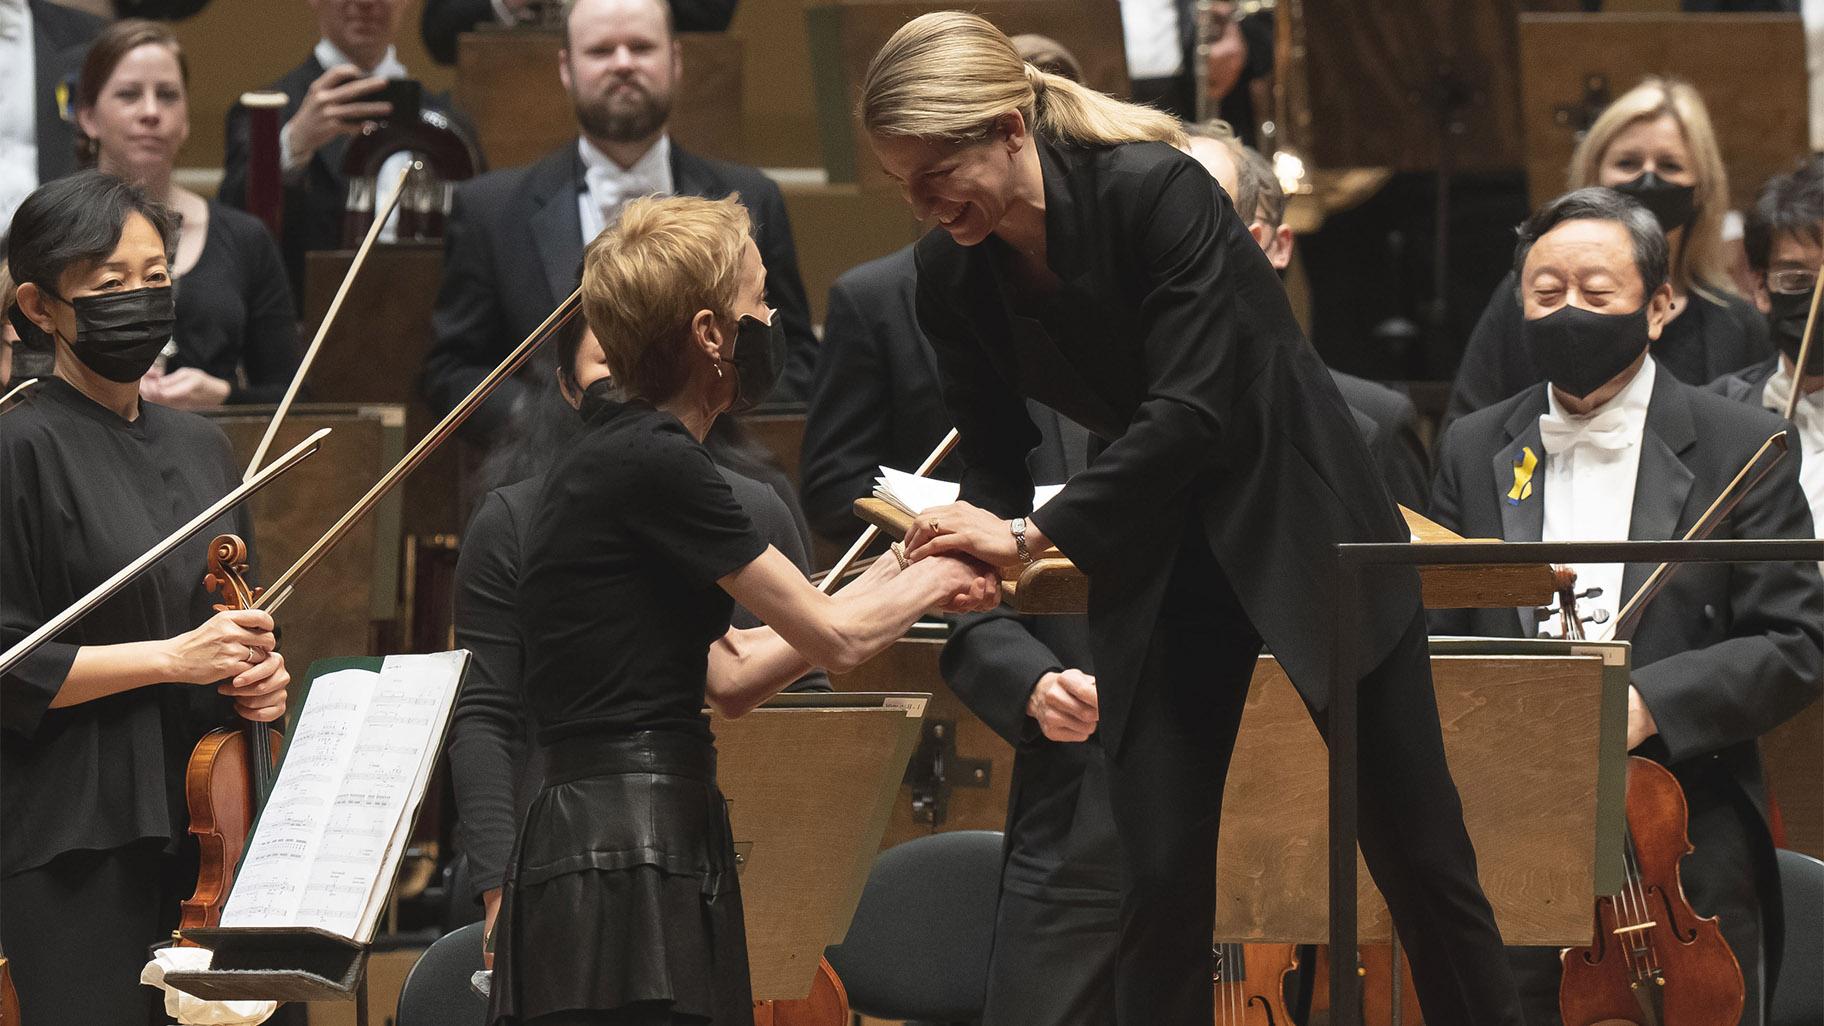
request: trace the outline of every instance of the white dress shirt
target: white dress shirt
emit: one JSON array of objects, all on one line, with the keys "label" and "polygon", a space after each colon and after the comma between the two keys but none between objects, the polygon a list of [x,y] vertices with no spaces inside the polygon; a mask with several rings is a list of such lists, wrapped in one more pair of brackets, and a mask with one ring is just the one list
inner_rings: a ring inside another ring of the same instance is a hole
[{"label": "white dress shirt", "polygon": [[1119,0],[1127,65],[1131,79],[1157,79],[1178,75],[1183,67],[1183,54],[1179,13],[1175,0]]},{"label": "white dress shirt", "polygon": [[[1547,385],[1549,412],[1540,418],[1544,464],[1544,503],[1542,537],[1544,541],[1626,541],[1629,537],[1643,435],[1656,373],[1656,363],[1649,355],[1632,381],[1615,397],[1586,416],[1567,414]],[[1609,613],[1606,623],[1585,623],[1586,638],[1599,641],[1613,639],[1616,615],[1628,596],[1620,595],[1624,564],[1571,564],[1577,575],[1577,592],[1600,587],[1601,595],[1579,603],[1578,612],[1586,618],[1600,610]]]},{"label": "white dress shirt", "polygon": [[37,96],[34,31],[30,9],[25,0],[0,0],[0,235],[4,235],[19,204],[37,187],[38,159],[36,107]]},{"label": "white dress shirt", "polygon": [[[1802,455],[1800,477],[1802,487],[1809,500],[1814,523],[1814,531],[1824,538],[1824,389],[1801,396],[1793,417],[1799,433]],[[1761,402],[1768,409],[1782,414],[1793,385],[1792,361],[1781,355],[1779,370],[1767,380]]]},{"label": "white dress shirt", "polygon": [[586,246],[618,217],[621,209],[629,200],[647,195],[671,195],[674,191],[670,160],[671,149],[668,134],[661,133],[659,139],[632,167],[623,168],[581,136],[578,140],[578,151],[585,171],[583,187],[579,192],[578,201],[583,240]]}]

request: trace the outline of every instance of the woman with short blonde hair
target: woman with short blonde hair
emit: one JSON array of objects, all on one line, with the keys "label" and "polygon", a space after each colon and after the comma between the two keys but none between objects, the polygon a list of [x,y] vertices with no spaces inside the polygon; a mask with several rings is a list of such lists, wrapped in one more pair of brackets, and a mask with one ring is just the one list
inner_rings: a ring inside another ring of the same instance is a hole
[{"label": "woman with short blonde hair", "polygon": [[[531,1026],[649,1026],[678,1023],[750,1026],[752,1009],[737,869],[704,704],[738,717],[815,666],[845,671],[892,643],[929,608],[986,609],[998,598],[998,574],[966,558],[913,565],[889,553],[834,597],[818,592],[791,561],[759,535],[701,443],[719,414],[764,400],[783,363],[784,339],[764,298],[766,273],[742,207],[732,198],[652,197],[634,200],[584,255],[583,306],[625,402],[605,404],[545,475],[524,540],[516,607],[526,700],[544,755],[544,786],[529,808],[506,872],[498,915],[490,1022]],[[736,601],[771,627],[730,629]]]},{"label": "woman with short blonde hair", "polygon": [[[1410,952],[1426,1015],[1435,1021],[1517,1025],[1517,1000],[1442,750],[1415,574],[1380,575],[1348,635],[1329,573],[1337,542],[1404,541],[1408,536],[1331,376],[1298,330],[1278,278],[1212,177],[1183,151],[1183,128],[1159,112],[1120,101],[1024,64],[995,25],[970,13],[938,12],[911,20],[878,52],[865,76],[860,114],[878,160],[932,231],[916,244],[918,323],[933,350],[965,464],[960,503],[920,514],[906,540],[913,559],[962,551],[995,565],[1021,565],[1054,544],[1092,579],[1089,619],[1100,735],[1126,871],[1112,993],[1120,1026],[1211,1022],[1210,959],[1216,843],[1224,776],[1263,638],[1315,710],[1335,687],[1360,687],[1362,847]],[[1025,400],[1047,403],[1107,443],[1100,456],[1036,512],[1026,457],[1038,440]],[[1354,654],[1333,680],[1335,645]]]},{"label": "woman with short blonde hair", "polygon": [[[1689,82],[1652,75],[1614,101],[1599,115],[1573,153],[1568,175],[1569,189],[1605,185],[1633,198],[1652,212],[1667,236],[1671,251],[1672,318],[1650,348],[1656,362],[1681,381],[1699,386],[1770,357],[1774,351],[1764,321],[1750,302],[1736,292],[1728,271],[1721,225],[1730,203],[1727,173],[1704,101]],[[1511,273],[1497,288],[1467,344],[1453,389],[1446,421],[1498,402],[1544,379],[1520,338],[1521,309],[1517,280]]]}]

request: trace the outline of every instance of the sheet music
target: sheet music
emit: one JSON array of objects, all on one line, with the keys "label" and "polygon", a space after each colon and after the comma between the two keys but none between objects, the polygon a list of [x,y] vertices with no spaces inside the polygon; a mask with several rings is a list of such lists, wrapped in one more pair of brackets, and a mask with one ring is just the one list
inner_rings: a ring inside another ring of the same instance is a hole
[{"label": "sheet music", "polygon": [[240,868],[223,914],[222,926],[312,926],[365,942],[372,936],[428,779],[451,711],[467,652],[386,657],[381,673],[351,668],[320,677],[313,683],[272,792]]},{"label": "sheet music", "polygon": [[[957,502],[960,491],[960,484],[932,478],[926,478],[881,466],[881,475],[875,479],[875,495],[909,513],[916,515],[925,510]],[[1035,489],[1033,510],[1037,510],[1062,490],[1062,484],[1039,485]]]}]

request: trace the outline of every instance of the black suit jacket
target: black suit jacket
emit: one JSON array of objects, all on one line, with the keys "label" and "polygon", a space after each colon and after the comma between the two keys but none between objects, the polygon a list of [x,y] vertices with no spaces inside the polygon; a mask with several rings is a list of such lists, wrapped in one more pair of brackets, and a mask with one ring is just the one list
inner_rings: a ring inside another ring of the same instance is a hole
[{"label": "black suit jacket", "polygon": [[[301,310],[303,300],[304,254],[308,251],[342,249],[342,231],[349,183],[341,170],[349,139],[341,135],[318,149],[303,170],[286,175],[282,246],[295,300]],[[247,113],[238,103],[230,107],[225,119],[225,146],[223,174],[217,197],[224,202],[245,209],[250,145]],[[289,121],[298,111],[312,83],[326,70],[313,54],[266,88],[286,95],[287,102],[281,114],[281,125]],[[472,125],[454,108],[446,94],[426,94],[423,106],[447,114],[472,141],[477,137]]]},{"label": "black suit jacket", "polygon": [[[454,64],[457,58],[458,38],[462,33],[474,30],[477,25],[497,22],[497,15],[490,0],[425,0],[421,21],[421,37],[433,59],[442,64]],[[669,0],[677,32],[718,32],[726,30],[734,14],[736,0]]]},{"label": "black suit jacket", "polygon": [[[532,165],[492,172],[460,185],[446,231],[444,275],[433,316],[434,341],[419,385],[433,409],[441,413],[453,407],[576,288],[584,249],[577,199],[584,171],[573,141]],[[784,203],[777,186],[755,169],[696,156],[672,143],[672,181],[678,194],[717,197],[737,191],[752,215],[756,241],[766,265],[769,301],[783,318],[791,353],[775,398],[801,397],[811,373],[817,350]],[[528,386],[523,377],[504,383],[466,425],[473,438],[490,438]]]},{"label": "black suit jacket", "polygon": [[1195,520],[1255,627],[1308,701],[1321,709],[1332,688],[1334,644],[1348,641],[1344,673],[1356,678],[1379,663],[1420,612],[1416,572],[1382,574],[1345,634],[1333,572],[1337,542],[1402,541],[1409,537],[1332,377],[1296,327],[1280,281],[1214,181],[1189,156],[1158,142],[1082,150],[1040,139],[1049,263],[1063,287],[1044,301],[1067,371],[1023,378],[1000,282],[996,239],[966,250],[939,229],[917,243],[919,323],[937,355],[946,403],[961,434],[964,498],[1007,517],[1030,509],[1032,480],[1024,458],[1040,439],[1020,397],[1036,398],[1082,424],[1109,444],[1094,462],[1033,518],[1048,537],[1090,576],[1091,646],[1099,673],[1104,743],[1116,751],[1186,520]]},{"label": "black suit jacket", "polygon": [[89,46],[107,23],[97,17],[45,0],[27,0],[32,22],[34,54],[37,163],[38,181],[42,185],[75,170],[74,125],[64,118],[58,100],[59,86],[66,86],[69,110],[74,111],[76,79]]},{"label": "black suit jacket", "polygon": [[[1815,563],[1685,564],[1641,616],[1633,641],[1633,680],[1660,729],[1642,751],[1667,763],[1690,786],[1705,777],[1728,779],[1766,815],[1757,738],[1817,698],[1824,685],[1824,586]],[[1644,434],[1630,530],[1633,540],[1663,540],[1681,537],[1783,421],[1772,414],[1684,384],[1662,370],[1656,376]],[[1535,472],[1531,498],[1509,503],[1515,461],[1527,447],[1542,455],[1538,420],[1548,410],[1544,385],[1458,420],[1441,439],[1431,517],[1464,536],[1537,542],[1543,526],[1545,476]],[[1815,538],[1799,478],[1797,441],[1788,456],[1749,494],[1713,538]],[[1489,609],[1434,612],[1434,632],[1502,637],[1533,637],[1534,613],[1530,610]],[[1632,596],[1654,568],[1630,563],[1623,574],[1622,596]]]},{"label": "black suit jacket", "polygon": [[1780,369],[1780,357],[1776,355],[1739,371],[1719,377],[1708,385],[1709,390],[1732,400],[1760,408],[1767,381]]}]

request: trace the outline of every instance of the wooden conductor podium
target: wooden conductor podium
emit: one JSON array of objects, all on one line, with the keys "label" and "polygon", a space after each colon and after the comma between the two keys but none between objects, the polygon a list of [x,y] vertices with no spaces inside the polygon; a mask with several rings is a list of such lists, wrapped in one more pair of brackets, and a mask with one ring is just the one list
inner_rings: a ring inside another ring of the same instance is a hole
[{"label": "wooden conductor podium", "polygon": [[805,693],[780,695],[739,719],[712,718],[718,753],[718,781],[727,800],[740,875],[754,999],[801,999],[809,994],[824,949],[844,939],[889,819],[893,797],[918,737],[928,695],[918,694]]}]

